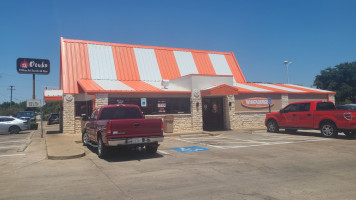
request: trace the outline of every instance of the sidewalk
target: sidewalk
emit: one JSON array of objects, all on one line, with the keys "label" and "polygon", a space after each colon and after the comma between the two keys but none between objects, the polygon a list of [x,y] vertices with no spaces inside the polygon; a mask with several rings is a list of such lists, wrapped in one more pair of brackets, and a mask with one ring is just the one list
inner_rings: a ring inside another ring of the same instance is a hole
[{"label": "sidewalk", "polygon": [[61,160],[77,158],[85,156],[85,152],[84,151],[81,147],[82,143],[81,142],[81,135],[77,134],[70,134],[60,133],[59,130],[59,126],[57,125],[51,125],[49,126],[44,126],[45,139],[46,141],[48,159],[53,160]]}]

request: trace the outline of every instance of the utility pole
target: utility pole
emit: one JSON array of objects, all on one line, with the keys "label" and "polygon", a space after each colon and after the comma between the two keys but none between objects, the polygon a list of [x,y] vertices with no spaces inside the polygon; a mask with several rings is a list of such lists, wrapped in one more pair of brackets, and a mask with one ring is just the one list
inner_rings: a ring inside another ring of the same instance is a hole
[{"label": "utility pole", "polygon": [[8,86],[11,88],[7,90],[10,90],[11,91],[10,94],[11,92],[10,99],[10,109],[12,106],[12,91],[16,89],[13,88],[16,87],[12,85]]}]

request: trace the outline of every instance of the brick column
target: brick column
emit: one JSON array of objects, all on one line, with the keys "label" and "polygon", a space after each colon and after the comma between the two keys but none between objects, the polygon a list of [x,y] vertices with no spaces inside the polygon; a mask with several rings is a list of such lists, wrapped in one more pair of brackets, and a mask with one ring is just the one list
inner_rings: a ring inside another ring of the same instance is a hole
[{"label": "brick column", "polygon": [[[200,94],[200,90],[194,89],[191,96],[191,106],[192,124],[192,130],[195,131],[202,131],[203,129],[202,109],[202,99]],[[197,108],[197,103],[199,103],[199,105]]]},{"label": "brick column", "polygon": [[[231,123],[233,123],[232,120],[234,119],[235,109],[235,99],[234,95],[228,95],[223,98],[224,120],[224,128],[227,129],[232,129]],[[232,104],[231,105],[231,106],[228,105]]]},{"label": "brick column", "polygon": [[74,134],[75,132],[75,102],[74,95],[68,94],[66,95],[64,95],[63,102],[63,133],[68,134]]},{"label": "brick column", "polygon": [[329,94],[328,97],[329,101],[332,101],[335,105],[335,95],[333,94]]},{"label": "brick column", "polygon": [[289,103],[289,101],[288,94],[281,94],[282,108],[288,105]]},{"label": "brick column", "polygon": [[95,100],[95,106],[96,108],[102,106],[108,105],[108,94],[97,94]]},{"label": "brick column", "polygon": [[62,134],[63,130],[63,102],[60,102],[59,118],[59,123],[60,131]]}]

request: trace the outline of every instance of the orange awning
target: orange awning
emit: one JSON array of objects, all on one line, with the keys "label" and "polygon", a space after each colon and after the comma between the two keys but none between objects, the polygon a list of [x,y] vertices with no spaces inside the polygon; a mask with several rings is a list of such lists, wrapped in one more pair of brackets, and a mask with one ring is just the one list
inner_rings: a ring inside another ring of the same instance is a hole
[{"label": "orange awning", "polygon": [[223,84],[212,88],[210,88],[205,90],[201,90],[201,96],[210,96],[227,95],[237,95],[239,90],[231,86],[224,84]]}]

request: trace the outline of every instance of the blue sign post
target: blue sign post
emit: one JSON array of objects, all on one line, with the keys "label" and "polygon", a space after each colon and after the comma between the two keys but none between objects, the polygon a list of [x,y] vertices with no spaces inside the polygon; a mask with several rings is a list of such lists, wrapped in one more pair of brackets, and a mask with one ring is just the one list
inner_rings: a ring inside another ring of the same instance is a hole
[{"label": "blue sign post", "polygon": [[145,98],[141,98],[141,107],[147,107],[147,99]]},{"label": "blue sign post", "polygon": [[268,102],[269,108],[269,112],[271,112],[271,99],[272,98],[268,97]]}]

